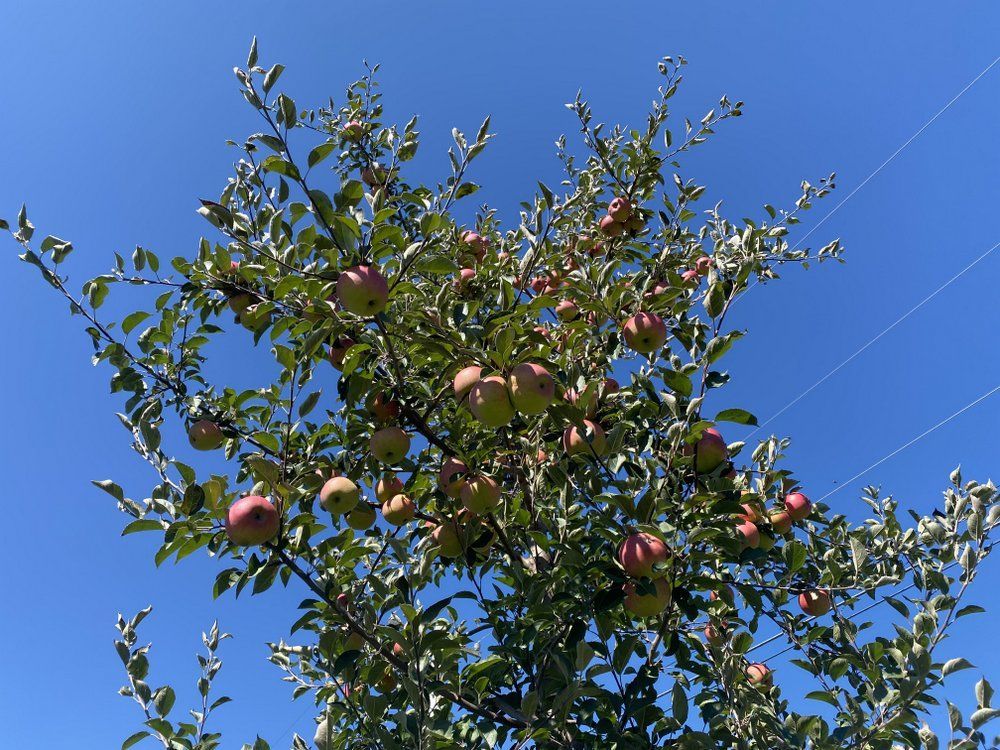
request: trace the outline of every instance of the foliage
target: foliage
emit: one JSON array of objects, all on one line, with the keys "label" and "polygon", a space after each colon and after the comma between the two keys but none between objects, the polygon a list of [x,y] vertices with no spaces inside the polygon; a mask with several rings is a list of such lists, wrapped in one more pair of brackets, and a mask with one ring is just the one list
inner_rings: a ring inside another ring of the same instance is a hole
[{"label": "foliage", "polygon": [[[349,88],[343,104],[304,109],[277,88],[283,67],[259,67],[255,43],[246,68],[235,71],[243,94],[265,127],[237,145],[242,155],[218,200],[202,200],[199,210],[212,228],[193,258],[176,257],[166,269],[155,253],[142,247],[72,295],[62,269],[73,245],[50,235],[37,248],[24,210],[12,230],[27,261],[83,315],[98,361],[112,366],[111,389],[126,399],[120,419],[159,480],[144,500],[132,499],[112,480],[97,482],[131,519],[124,530],[162,535],[157,563],[203,551],[223,563],[214,591],[262,595],[277,582],[309,590],[288,642],[273,643],[271,656],[294,690],[320,706],[315,744],[321,748],[842,748],[939,747],[924,722],[947,675],[971,665],[963,659],[940,662],[936,651],[957,619],[982,609],[962,603],[998,521],[994,486],[953,478],[940,510],[923,519],[868,488],[869,519],[857,525],[821,502],[785,535],[762,509],[800,488],[782,459],[789,441],[773,436],[754,446],[730,443],[719,466],[702,467],[716,424],[755,425],[754,415],[725,401],[723,359],[744,333],[725,324],[749,286],[778,278],[780,267],[840,258],[839,241],[812,252],[787,241],[802,212],[833,189],[833,177],[803,185],[794,207],[735,222],[699,205],[706,188],[681,174],[678,159],[743,107],[725,97],[702,120],[670,130],[667,121],[685,60],[663,58],[663,83],[642,128],[604,127],[582,98],[571,103],[587,152],[581,157],[557,142],[566,179],[521,204],[519,226],[503,230],[493,209],[480,208],[469,236],[456,213],[479,188],[466,174],[491,137],[488,119],[471,139],[455,129],[449,177],[437,186],[409,184],[403,172],[419,145],[416,117],[400,128],[385,123],[374,68]],[[541,364],[555,377],[558,397],[538,414],[522,408],[506,425],[472,417],[468,398],[454,398],[452,377],[470,364],[506,378],[522,362]],[[413,521],[356,529],[322,507],[316,496],[334,473],[369,486],[394,473],[417,508]],[[216,738],[148,714],[168,688],[143,688],[145,651],[133,649],[137,620],[121,626],[130,688],[165,747],[215,747]],[[654,596],[664,584],[627,575],[617,553],[624,539],[643,531],[666,543],[671,553],[647,572],[669,585],[670,602],[654,617],[635,617],[622,606],[626,594]],[[280,530],[260,547],[235,545],[225,533],[228,509],[240,496],[268,496],[280,515]],[[275,375],[230,362],[259,382],[245,391],[210,381],[205,372],[212,341],[270,350]],[[207,474],[191,464],[185,447],[164,445],[166,422],[221,427],[230,474]],[[376,268],[389,284],[388,305],[374,316],[352,314],[335,294],[340,273],[359,264]],[[450,458],[499,483],[503,499],[493,513],[472,514],[438,477]],[[952,705],[952,748],[984,747],[992,688],[980,682],[977,711],[967,722]],[[667,344],[641,355],[621,335],[629,318],[642,311],[665,323]],[[124,284],[159,293],[115,325],[98,314],[112,288]],[[407,458],[386,467],[371,454],[372,434],[395,424],[413,438]],[[752,684],[773,633],[795,656],[769,683]],[[794,598],[810,590],[830,592],[832,613],[813,617],[798,612]],[[614,196],[630,201],[631,221],[597,228]],[[816,686],[806,695],[785,695],[782,672],[798,669]],[[593,447],[569,456],[561,440],[573,426]],[[894,610],[892,627],[864,614],[884,597]],[[735,530],[750,519],[761,541]],[[599,456],[597,428],[607,435]]]}]

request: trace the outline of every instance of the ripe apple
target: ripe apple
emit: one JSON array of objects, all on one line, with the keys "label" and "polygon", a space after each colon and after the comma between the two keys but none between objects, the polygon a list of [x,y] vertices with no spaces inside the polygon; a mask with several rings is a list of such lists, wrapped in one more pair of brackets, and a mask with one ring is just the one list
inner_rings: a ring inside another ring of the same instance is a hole
[{"label": "ripe apple", "polygon": [[334,515],[338,515],[347,513],[357,506],[360,498],[360,490],[354,482],[346,477],[341,476],[332,478],[325,483],[319,493],[320,501],[325,510]]},{"label": "ripe apple", "polygon": [[811,616],[820,616],[829,612],[832,606],[830,595],[828,591],[823,589],[813,589],[800,593],[798,600],[798,604],[805,614]]},{"label": "ripe apple", "polygon": [[[741,504],[743,511],[738,516],[741,520],[751,522],[756,524],[763,519],[763,515],[762,508],[755,499]],[[753,494],[751,493],[743,493],[746,494]]]},{"label": "ripe apple", "polygon": [[375,487],[375,493],[376,497],[379,502],[386,502],[396,495],[403,492],[404,484],[396,475],[390,474],[386,474],[379,479]]},{"label": "ripe apple", "polygon": [[541,294],[548,285],[548,277],[541,276],[532,278],[529,282],[529,287],[535,294]]},{"label": "ripe apple", "polygon": [[553,400],[555,393],[555,384],[554,380],[548,371],[540,365],[532,363],[521,363],[513,368],[510,375],[510,390],[513,404],[518,411],[524,414],[537,414],[543,412]]},{"label": "ripe apple", "polygon": [[684,454],[688,455],[695,454],[695,469],[699,474],[709,473],[714,470],[724,462],[728,455],[727,444],[716,428],[707,428],[702,433],[695,447],[685,446]]},{"label": "ripe apple", "polygon": [[631,202],[626,197],[616,197],[610,203],[608,207],[608,214],[614,222],[625,223],[631,217],[633,208]]},{"label": "ripe apple", "polygon": [[664,572],[654,570],[654,566],[664,563],[670,558],[670,550],[664,542],[652,534],[645,532],[640,532],[629,535],[621,545],[618,552],[618,559],[627,574],[633,577],[642,577],[657,578],[662,576]]},{"label": "ripe apple", "polygon": [[377,269],[371,266],[354,266],[340,273],[336,283],[336,291],[338,299],[345,310],[360,316],[370,317],[376,315],[385,308],[389,293],[387,281]]},{"label": "ripe apple", "polygon": [[478,383],[481,377],[482,368],[478,366],[472,365],[464,368],[455,375],[453,382],[453,388],[456,400],[461,401],[467,396],[475,384]]},{"label": "ripe apple", "polygon": [[387,523],[396,526],[402,525],[412,520],[415,516],[416,507],[413,501],[405,494],[397,494],[382,505],[381,509],[383,517]]},{"label": "ripe apple", "polygon": [[476,276],[476,271],[471,268],[462,268],[456,276],[453,282],[453,285],[456,291],[461,291],[467,288],[468,286]]},{"label": "ripe apple", "polygon": [[626,583],[624,587],[626,595],[624,603],[625,609],[631,613],[640,617],[652,617],[664,611],[670,604],[672,591],[668,582],[663,577],[651,582],[656,593],[641,593],[639,585],[633,582]]},{"label": "ripe apple", "polygon": [[719,647],[725,642],[725,628],[724,623],[720,623],[718,627],[711,623],[706,625],[704,632],[705,640],[709,645]]},{"label": "ripe apple", "polygon": [[228,540],[235,545],[246,546],[260,545],[273,539],[278,534],[280,519],[277,510],[266,498],[259,496],[246,496],[236,501],[228,510],[225,527]]},{"label": "ripe apple", "polygon": [[623,328],[623,334],[626,344],[636,352],[644,354],[653,352],[663,346],[667,339],[667,331],[665,323],[661,317],[652,313],[641,312],[628,319]]},{"label": "ripe apple", "polygon": [[341,370],[347,355],[348,351],[356,342],[350,338],[345,336],[340,336],[334,342],[329,351],[329,358],[331,363],[336,369]]},{"label": "ripe apple", "polygon": [[556,316],[563,322],[568,322],[576,319],[579,315],[579,309],[577,305],[570,300],[562,300],[557,305],[555,309]]},{"label": "ripe apple", "polygon": [[466,476],[468,473],[468,468],[465,463],[450,456],[443,462],[440,470],[438,479],[441,490],[448,496],[452,498],[459,498],[466,483]]},{"label": "ripe apple", "polygon": [[766,665],[757,663],[749,666],[746,671],[747,677],[750,683],[761,688],[767,688],[771,686],[773,680],[773,676],[771,670]]},{"label": "ripe apple", "polygon": [[430,535],[434,544],[439,547],[439,554],[443,557],[453,558],[462,555],[464,551],[464,547],[462,537],[462,531],[454,521],[445,521],[436,525]]},{"label": "ripe apple", "polygon": [[700,276],[706,276],[713,264],[713,259],[709,256],[705,255],[698,258],[695,263],[695,272]]},{"label": "ripe apple", "polygon": [[379,422],[390,422],[399,416],[400,412],[400,406],[399,402],[394,400],[382,393],[377,393],[375,397],[369,400],[368,409],[372,416]]},{"label": "ripe apple", "polygon": [[478,421],[488,427],[497,427],[509,424],[515,413],[506,382],[502,377],[494,375],[485,378],[477,382],[470,392],[469,397],[471,411]]},{"label": "ripe apple", "polygon": [[393,426],[381,429],[373,434],[370,441],[371,454],[380,462],[389,465],[395,465],[404,458],[409,451],[410,443],[410,437],[401,428]]},{"label": "ripe apple", "polygon": [[602,217],[599,224],[601,232],[609,237],[616,237],[622,235],[625,229],[624,225],[614,220],[610,215]]},{"label": "ripe apple", "polygon": [[751,522],[745,522],[736,526],[736,530],[740,540],[742,549],[750,548],[755,549],[760,546],[760,535],[756,525]]},{"label": "ripe apple", "polygon": [[599,424],[589,420],[584,420],[582,428],[575,425],[565,428],[562,439],[564,450],[570,456],[581,454],[602,456],[606,451],[606,439],[604,431]]},{"label": "ripe apple", "polygon": [[477,475],[466,481],[460,492],[462,502],[465,508],[475,514],[484,514],[493,512],[499,505],[501,496],[500,489],[496,481],[489,476]]},{"label": "ripe apple", "polygon": [[471,254],[475,257],[477,261],[483,261],[489,246],[489,240],[485,238],[473,231],[466,231],[461,235],[461,240]]},{"label": "ripe apple", "polygon": [[810,513],[812,508],[812,504],[808,497],[799,492],[794,492],[786,495],[784,502],[785,509],[793,521],[800,521],[805,519]]},{"label": "ripe apple", "polygon": [[697,286],[700,281],[700,277],[697,271],[693,269],[690,269],[683,272],[681,276],[683,283],[688,286]]},{"label": "ripe apple", "polygon": [[190,428],[188,434],[190,444],[196,449],[204,451],[216,449],[221,446],[225,439],[222,430],[216,423],[209,420],[202,419],[194,423]]},{"label": "ripe apple", "polygon": [[345,140],[353,142],[357,142],[360,141],[364,134],[364,127],[362,123],[356,120],[351,120],[342,128],[342,134]]},{"label": "ripe apple", "polygon": [[366,503],[359,503],[356,507],[347,514],[346,519],[347,525],[351,528],[359,531],[363,531],[369,528],[375,523],[376,517],[375,509],[370,506]]},{"label": "ripe apple", "polygon": [[791,530],[793,523],[791,515],[785,510],[774,510],[769,513],[768,519],[775,533],[781,535],[787,534]]}]

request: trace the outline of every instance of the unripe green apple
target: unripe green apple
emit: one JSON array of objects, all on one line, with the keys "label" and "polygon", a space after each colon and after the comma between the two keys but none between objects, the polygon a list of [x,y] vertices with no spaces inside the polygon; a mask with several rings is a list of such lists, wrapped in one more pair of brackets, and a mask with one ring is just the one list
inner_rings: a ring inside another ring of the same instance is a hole
[{"label": "unripe green apple", "polygon": [[399,463],[408,453],[410,445],[410,438],[401,428],[393,426],[381,429],[374,433],[370,440],[370,448],[373,456],[382,463],[391,466]]},{"label": "unripe green apple", "polygon": [[346,514],[357,506],[360,496],[360,490],[354,482],[346,477],[341,476],[332,478],[325,483],[319,493],[320,501],[325,510],[334,515]]},{"label": "unripe green apple", "polygon": [[190,444],[196,449],[204,451],[216,449],[222,445],[225,439],[224,435],[220,427],[216,423],[209,420],[202,419],[194,423],[190,428],[188,434]]},{"label": "unripe green apple", "polygon": [[461,497],[464,507],[474,514],[484,514],[493,512],[499,505],[501,495],[499,486],[491,477],[479,475],[473,477],[466,481],[465,485],[461,490]]},{"label": "unripe green apple", "polygon": [[624,604],[626,610],[640,617],[652,617],[659,614],[669,606],[672,592],[669,584],[664,578],[659,578],[652,582],[655,593],[642,593],[641,589],[642,585],[631,582],[626,583],[624,588],[626,593]]},{"label": "unripe green apple", "polygon": [[360,531],[366,530],[374,524],[376,519],[376,510],[366,503],[360,503],[346,515],[346,519],[347,525],[351,528]]},{"label": "unripe green apple", "polygon": [[443,521],[435,526],[430,535],[434,545],[438,546],[439,550],[439,554],[443,557],[453,558],[462,555],[464,551],[461,535],[461,530],[454,521]]},{"label": "unripe green apple", "polygon": [[791,530],[793,523],[791,515],[786,510],[774,510],[769,513],[768,519],[775,533],[781,535],[787,534]]},{"label": "unripe green apple", "polygon": [[523,414],[537,414],[543,412],[553,400],[555,393],[555,384],[554,380],[548,371],[540,365],[532,363],[523,363],[514,367],[510,376],[510,390],[514,407]]},{"label": "unripe green apple", "polygon": [[470,392],[469,397],[471,411],[478,421],[488,427],[499,427],[509,424],[515,413],[506,382],[502,377],[493,375],[483,379],[476,383]]}]

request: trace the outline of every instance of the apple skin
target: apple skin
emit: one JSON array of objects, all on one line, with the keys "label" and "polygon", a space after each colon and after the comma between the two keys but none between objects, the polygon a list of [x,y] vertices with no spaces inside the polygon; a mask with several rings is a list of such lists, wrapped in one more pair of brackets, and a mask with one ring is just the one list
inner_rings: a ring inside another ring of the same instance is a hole
[{"label": "apple skin", "polygon": [[761,688],[768,688],[772,685],[773,677],[771,670],[764,664],[756,663],[750,665],[747,669],[746,674],[750,683]]},{"label": "apple skin", "polygon": [[719,431],[715,428],[707,428],[702,433],[695,447],[685,446],[685,455],[695,455],[695,470],[700,474],[710,473],[723,463],[728,456],[727,444]]},{"label": "apple skin", "polygon": [[253,303],[253,296],[248,293],[238,293],[231,295],[228,299],[228,305],[231,311],[238,316],[242,315]]},{"label": "apple skin", "polygon": [[814,617],[824,615],[830,611],[832,604],[829,592],[823,589],[813,589],[800,593],[798,600],[798,604],[805,614]]},{"label": "apple skin", "polygon": [[461,489],[461,499],[464,507],[473,514],[484,514],[493,512],[499,506],[501,497],[500,489],[496,481],[490,477],[481,475],[470,478]]},{"label": "apple skin", "polygon": [[610,215],[606,215],[599,221],[600,230],[603,234],[609,237],[616,237],[621,235],[624,233],[625,229],[624,225],[614,220]]},{"label": "apple skin", "polygon": [[235,545],[244,546],[257,546],[269,541],[277,535],[280,524],[280,518],[277,509],[264,497],[251,495],[237,500],[228,510],[225,527],[228,540]]},{"label": "apple skin", "polygon": [[400,406],[399,402],[394,400],[382,393],[378,393],[368,404],[368,409],[371,414],[377,421],[382,423],[389,422],[397,418],[400,413]]},{"label": "apple skin", "polygon": [[667,608],[671,602],[672,592],[670,585],[665,579],[659,578],[652,582],[655,589],[655,594],[644,594],[639,592],[637,584],[632,582],[625,583],[624,589],[626,594],[624,602],[625,609],[634,615],[645,618],[655,616]]},{"label": "apple skin", "polygon": [[741,549],[751,548],[756,550],[760,545],[760,533],[755,524],[751,522],[745,522],[736,526],[736,530],[741,542]]},{"label": "apple skin", "polygon": [[347,477],[340,476],[329,479],[322,487],[319,494],[321,504],[326,511],[334,515],[340,515],[348,513],[356,507],[360,498],[360,490],[356,484]]},{"label": "apple skin", "polygon": [[793,521],[801,521],[808,517],[812,509],[812,504],[808,497],[800,492],[794,492],[786,495],[784,501],[785,509]]},{"label": "apple skin", "polygon": [[787,534],[791,529],[793,524],[793,520],[790,514],[785,510],[775,510],[769,514],[768,519],[775,533],[781,535]]},{"label": "apple skin", "polygon": [[510,375],[510,392],[514,407],[523,414],[537,414],[545,411],[554,398],[555,394],[555,383],[550,373],[541,365],[530,363],[522,363],[513,368]]},{"label": "apple skin", "polygon": [[631,203],[627,198],[621,197],[616,197],[610,203],[607,210],[608,215],[616,222],[625,224],[631,216],[633,208]]},{"label": "apple skin", "polygon": [[194,423],[190,428],[188,434],[190,444],[197,450],[207,451],[216,449],[222,445],[225,439],[224,435],[220,427],[215,423],[209,420],[202,419]]},{"label": "apple skin", "polygon": [[488,427],[499,427],[509,424],[515,413],[506,382],[502,377],[494,375],[485,378],[476,383],[469,395],[470,408],[473,414],[479,422]]},{"label": "apple skin", "polygon": [[456,400],[460,401],[464,400],[475,385],[481,379],[482,367],[471,365],[460,370],[455,376],[453,382],[453,389]]},{"label": "apple skin", "polygon": [[402,493],[404,488],[403,482],[396,476],[392,474],[387,474],[380,478],[376,485],[374,490],[376,498],[380,502],[386,502],[396,495]]},{"label": "apple skin", "polygon": [[562,300],[557,305],[555,309],[556,316],[563,322],[569,322],[577,318],[580,312],[578,306],[570,300]]},{"label": "apple skin", "polygon": [[342,130],[342,134],[345,140],[352,142],[356,142],[360,141],[364,134],[364,125],[360,122],[356,120],[352,120],[345,124]]},{"label": "apple skin", "polygon": [[453,283],[455,290],[460,291],[465,290],[475,277],[477,272],[471,268],[462,268],[456,276]]},{"label": "apple skin", "polygon": [[389,177],[389,173],[387,169],[378,163],[373,163],[369,166],[364,168],[361,173],[362,181],[371,188],[383,187],[387,182]]},{"label": "apple skin", "polygon": [[387,281],[377,269],[370,266],[354,266],[340,273],[336,283],[337,297],[344,309],[359,316],[370,317],[376,315],[385,308],[389,293]]},{"label": "apple skin", "polygon": [[724,626],[720,623],[719,627],[717,627],[713,624],[708,624],[704,629],[705,640],[709,645],[717,647],[722,645],[726,641]]},{"label": "apple skin", "polygon": [[753,502],[742,503],[741,505],[743,512],[737,516],[743,521],[751,522],[756,524],[763,519],[762,510],[758,504],[752,501]]},{"label": "apple skin", "polygon": [[406,494],[398,494],[381,505],[381,510],[384,520],[388,523],[395,526],[400,526],[412,520],[415,516],[416,507],[413,501]]},{"label": "apple skin", "polygon": [[464,547],[462,539],[462,531],[454,521],[445,521],[436,525],[430,535],[434,544],[439,547],[439,555],[443,557],[452,558],[458,557],[462,555],[464,551]]},{"label": "apple skin", "polygon": [[662,347],[667,339],[667,331],[665,323],[661,317],[653,313],[640,312],[630,318],[623,327],[623,336],[627,345],[636,352],[643,354],[651,353]]},{"label": "apple skin", "polygon": [[670,551],[667,545],[654,535],[644,532],[629,535],[621,545],[618,552],[618,559],[627,574],[637,578],[644,577],[655,578],[662,577],[663,572],[654,571],[654,565],[666,562],[670,556]]},{"label": "apple skin", "polygon": [[708,273],[714,262],[710,256],[705,255],[698,258],[695,263],[694,271],[700,276],[706,276]]},{"label": "apple skin", "polygon": [[362,531],[366,530],[374,524],[376,519],[376,510],[366,503],[359,503],[356,507],[349,512],[346,517],[346,522],[349,527],[355,530]]},{"label": "apple skin", "polygon": [[697,271],[693,269],[690,269],[683,272],[681,276],[683,283],[688,286],[697,286],[700,282],[700,277]]},{"label": "apple skin", "polygon": [[[565,428],[562,439],[564,450],[570,456],[581,454],[602,456],[606,451],[606,436],[600,425],[590,420],[584,420],[584,428],[573,425]],[[588,427],[591,435],[588,441],[587,429]]]},{"label": "apple skin", "polygon": [[351,338],[344,336],[339,336],[329,350],[329,359],[332,365],[338,370],[342,370],[349,349],[357,343]]},{"label": "apple skin", "polygon": [[395,465],[405,457],[410,447],[410,437],[401,428],[393,426],[381,429],[374,433],[370,440],[370,447],[372,455],[380,462],[389,465]]},{"label": "apple skin", "polygon": [[461,237],[461,241],[476,259],[478,261],[482,262],[484,259],[489,246],[489,240],[483,237],[476,232],[470,230],[463,233]]},{"label": "apple skin", "polygon": [[438,478],[439,488],[449,497],[455,499],[459,498],[466,483],[466,479],[469,472],[467,465],[463,462],[450,456],[442,464]]}]

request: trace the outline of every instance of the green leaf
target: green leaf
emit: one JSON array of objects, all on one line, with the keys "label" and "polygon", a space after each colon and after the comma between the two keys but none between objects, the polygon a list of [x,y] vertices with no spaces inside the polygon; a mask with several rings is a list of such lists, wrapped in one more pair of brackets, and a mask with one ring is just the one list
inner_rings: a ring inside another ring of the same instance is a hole
[{"label": "green leaf", "polygon": [[308,156],[308,166],[311,168],[325,160],[335,149],[337,145],[331,142],[327,142],[318,146],[311,150]]},{"label": "green leaf", "polygon": [[973,729],[978,729],[983,725],[1000,715],[1000,709],[996,708],[983,708],[974,712],[970,718],[970,722]]},{"label": "green leaf", "polygon": [[792,540],[785,544],[782,553],[790,572],[794,572],[800,569],[804,565],[807,558],[807,551],[804,545],[796,540]]},{"label": "green leaf", "polygon": [[121,750],[127,750],[143,739],[152,735],[150,732],[144,730],[135,733],[129,737],[122,743]]},{"label": "green leaf", "polygon": [[719,412],[713,421],[720,422],[727,422],[744,425],[757,426],[758,422],[756,417],[746,410],[735,408],[731,408]]},{"label": "green leaf", "polygon": [[153,695],[153,704],[158,714],[162,717],[167,716],[171,710],[175,702],[175,694],[173,689],[169,686],[165,686],[156,690]]},{"label": "green leaf", "polygon": [[142,311],[137,311],[128,315],[123,321],[121,325],[123,332],[127,334],[134,330],[137,326],[150,317],[150,314]]},{"label": "green leaf", "polygon": [[959,658],[954,658],[945,663],[942,669],[942,676],[946,677],[951,674],[966,669],[972,668],[975,666],[963,657],[957,657]]}]

